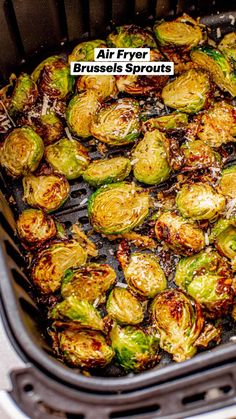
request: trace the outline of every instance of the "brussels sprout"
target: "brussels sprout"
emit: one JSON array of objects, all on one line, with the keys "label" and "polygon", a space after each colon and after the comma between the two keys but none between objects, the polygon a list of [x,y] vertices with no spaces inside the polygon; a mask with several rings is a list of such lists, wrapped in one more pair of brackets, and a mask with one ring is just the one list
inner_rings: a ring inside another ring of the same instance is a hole
[{"label": "brussels sprout", "polygon": [[0,160],[1,164],[6,170],[9,175],[13,177],[18,177],[26,175],[36,170],[43,156],[44,151],[44,147],[43,142],[41,138],[33,129],[27,126],[22,126],[24,127],[14,129],[7,137],[4,142],[1,149],[1,153]]},{"label": "brussels sprout", "polygon": [[233,32],[226,34],[221,41],[218,46],[219,50],[224,53],[227,57],[233,60],[233,63],[235,66],[236,62],[236,32]]},{"label": "brussels sprout", "polygon": [[130,259],[128,263],[124,270],[124,275],[130,289],[136,293],[147,298],[153,298],[158,293],[165,289],[167,285],[165,275],[159,264],[158,260],[156,256],[152,254],[138,253],[132,253]]},{"label": "brussels sprout", "polygon": [[109,47],[122,48],[140,48],[145,47],[156,48],[156,43],[153,35],[151,31],[140,27],[135,25],[123,25],[125,26],[120,26],[116,28],[114,32],[110,33],[107,38],[107,44]]},{"label": "brussels sprout", "polygon": [[74,96],[69,103],[66,113],[66,117],[67,123],[70,129],[74,134],[79,136],[83,138],[88,138],[91,134],[91,125],[94,118],[100,107],[100,105],[97,94],[92,90],[87,90],[87,91]]},{"label": "brussels sprout", "polygon": [[197,113],[199,111],[205,106],[210,90],[210,84],[208,76],[206,73],[200,70],[190,69],[179,76],[173,81],[169,83],[163,88],[162,93],[162,98],[166,106],[191,114]]},{"label": "brussels sprout", "polygon": [[215,242],[215,246],[219,252],[233,261],[235,259],[236,261],[236,217],[232,217],[229,219],[222,219],[224,218],[219,219],[213,227],[211,233],[210,237],[210,241]]},{"label": "brussels sprout", "polygon": [[66,61],[62,57],[56,56],[52,56],[45,60],[36,68],[32,74],[32,79],[38,82],[39,90],[48,95],[50,98],[63,99],[72,91],[74,83],[74,77],[70,75],[70,69]]},{"label": "brussels sprout", "polygon": [[135,372],[140,372],[149,368],[153,367],[157,364],[160,359],[158,355],[159,345],[159,338],[153,334],[149,334],[146,332],[136,327],[132,326],[121,327],[116,324],[112,329],[110,333],[111,344],[113,349],[115,353],[115,358],[125,371],[128,372],[132,371]]},{"label": "brussels sprout", "polygon": [[55,236],[57,234],[57,230],[56,225],[52,217],[46,214],[40,209],[25,209],[20,215],[17,221],[17,231],[20,238],[26,246],[31,247],[36,246],[40,246],[41,244]]},{"label": "brussels sprout", "polygon": [[225,196],[230,199],[232,199],[236,198],[236,165],[232,165],[222,171],[222,176],[220,180],[219,187],[221,193]]},{"label": "brussels sprout", "polygon": [[98,40],[86,41],[81,43],[76,46],[71,53],[68,58],[69,63],[79,61],[94,61],[94,48],[106,48],[106,44],[104,40],[96,39]]},{"label": "brussels sprout", "polygon": [[188,169],[188,170],[208,168],[212,166],[216,166],[216,165],[221,163],[221,156],[217,153],[213,151],[211,147],[202,140],[197,140],[193,141],[189,141],[184,144],[180,147],[181,153],[183,157],[183,166],[185,170]]},{"label": "brussels sprout", "polygon": [[44,294],[54,292],[60,288],[64,273],[70,268],[74,267],[78,267],[86,263],[87,255],[86,251],[83,248],[76,240],[72,239],[67,241],[55,242],[40,252],[33,260],[31,267],[31,277],[35,285],[39,288],[40,292]]},{"label": "brussels sprout", "polygon": [[34,130],[41,136],[43,140],[45,145],[51,144],[52,143],[58,140],[62,137],[64,131],[62,122],[60,120],[54,112],[50,112],[50,113],[43,115],[42,115],[36,119],[33,123]]},{"label": "brussels sprout", "polygon": [[117,93],[116,80],[114,76],[110,75],[84,75],[86,76],[81,76],[78,80],[76,84],[77,91],[79,92],[92,89],[97,94],[98,98],[102,101],[106,100],[110,98],[116,97]]},{"label": "brussels sprout", "polygon": [[140,130],[139,113],[139,105],[137,101],[133,99],[124,98],[116,101],[100,110],[92,122],[91,127],[91,133],[94,137],[111,146],[118,146],[128,144],[136,139],[139,135]]},{"label": "brussels sprout", "polygon": [[138,299],[131,294],[128,290],[123,288],[115,287],[111,292],[107,301],[106,307],[108,315],[119,323],[124,324],[136,325],[142,322],[144,317],[144,314],[142,306]]},{"label": "brussels sprout", "polygon": [[184,15],[175,20],[168,22],[163,21],[157,22],[154,26],[154,32],[158,42],[162,47],[166,47],[181,48],[186,51],[196,46],[203,41],[203,36],[201,28],[198,23],[188,16]]},{"label": "brussels sprout", "polygon": [[129,159],[125,157],[114,157],[114,158],[98,160],[92,162],[83,174],[83,179],[91,185],[95,187],[98,187],[105,184],[108,184],[124,180],[129,174],[131,170],[131,164]]},{"label": "brussels sprout", "polygon": [[232,106],[225,102],[218,102],[203,115],[201,119],[201,123],[197,135],[198,137],[212,147],[218,147],[225,143],[232,141],[236,141],[233,137],[236,136],[236,109]]},{"label": "brussels sprout", "polygon": [[89,263],[84,267],[79,269],[67,271],[64,278],[62,282],[61,291],[63,298],[67,298],[72,295],[76,297],[81,300],[86,300],[91,303],[98,299],[98,303],[103,297],[106,292],[114,283],[116,279],[116,274],[113,268],[107,264]]},{"label": "brussels sprout", "polygon": [[196,352],[196,348],[195,344],[204,326],[204,318],[199,304],[180,291],[175,289],[170,289],[162,292],[155,297],[151,307],[152,316],[154,324],[160,334],[160,347],[169,353],[173,355],[173,359],[177,362],[184,361],[194,356]]},{"label": "brussels sprout", "polygon": [[234,97],[236,94],[236,76],[232,70],[230,63],[226,56],[216,49],[209,46],[204,46],[197,48],[193,49],[191,53],[191,57],[192,61],[210,73],[213,80],[220,88],[227,91]]},{"label": "brussels sprout", "polygon": [[159,92],[167,82],[169,77],[165,75],[153,76],[149,76],[141,75],[143,76],[135,75],[123,75],[119,76],[116,76],[116,84],[119,92],[124,92],[130,95],[141,95],[148,96],[152,92]]},{"label": "brussels sprout", "polygon": [[84,331],[64,330],[58,333],[59,347],[65,361],[72,366],[76,367],[80,367],[85,369],[98,368],[102,368],[111,362],[114,355],[112,348],[106,343],[106,340],[102,333],[94,331]]},{"label": "brussels sprout", "polygon": [[158,184],[164,181],[168,178],[171,171],[171,168],[169,164],[169,144],[167,139],[163,133],[158,130],[154,130],[145,134],[143,139],[136,145],[134,150],[132,156],[134,160],[133,171],[135,178],[139,181],[151,185]]},{"label": "brussels sprout", "polygon": [[67,179],[75,179],[79,177],[89,165],[90,159],[86,148],[76,140],[71,140],[67,138],[63,138],[56,143],[46,147],[45,153],[45,157],[48,163],[58,172],[64,174]]},{"label": "brussels sprout", "polygon": [[[88,328],[94,330],[103,330],[103,321],[98,311],[87,301],[78,299],[78,297],[72,295],[65,300],[57,304],[52,310],[50,314],[50,318],[57,320],[73,321],[73,327],[84,328]],[[67,324],[70,325],[70,323]]]},{"label": "brussels sprout", "polygon": [[203,231],[199,228],[197,224],[187,220],[176,214],[169,211],[164,213],[160,214],[155,225],[155,232],[158,240],[163,241],[176,253],[182,255],[190,255],[198,252],[205,247],[205,240]]},{"label": "brussels sprout", "polygon": [[143,125],[143,130],[146,131],[151,131],[157,129],[161,131],[175,130],[176,129],[185,127],[188,123],[188,117],[189,116],[184,113],[177,112],[173,112],[173,113],[166,115],[158,117],[151,118],[144,122]]},{"label": "brussels sprout", "polygon": [[183,217],[191,218],[194,220],[212,220],[218,216],[225,208],[225,200],[224,196],[216,192],[209,184],[201,182],[190,184],[185,184],[178,193],[176,198],[176,202],[177,206]]},{"label": "brussels sprout", "polygon": [[195,298],[196,301],[203,306],[207,313],[211,317],[220,317],[227,312],[232,303],[234,293],[232,285],[232,275],[228,263],[215,251],[203,251],[195,255],[185,258],[179,261],[176,271],[175,280],[176,285],[185,290],[190,295]]},{"label": "brussels sprout", "polygon": [[36,102],[38,95],[38,91],[36,83],[34,82],[28,74],[23,73],[18,77],[11,97],[10,101],[10,105],[9,114],[13,114],[16,112],[24,112],[31,109],[32,105]]},{"label": "brussels sprout", "polygon": [[109,185],[105,185],[100,188],[90,196],[88,204],[88,212],[91,223],[95,231],[106,234],[119,234],[130,231],[142,223],[147,216],[149,211],[149,204],[150,200],[148,192],[139,187],[137,187],[133,184],[122,182]]},{"label": "brussels sprout", "polygon": [[44,174],[35,176],[34,175],[30,175],[23,178],[23,184],[24,194],[23,199],[31,206],[35,208],[40,208],[48,212],[56,211],[67,199],[69,195],[70,189],[69,183],[63,175],[57,174],[56,173],[48,175]]}]

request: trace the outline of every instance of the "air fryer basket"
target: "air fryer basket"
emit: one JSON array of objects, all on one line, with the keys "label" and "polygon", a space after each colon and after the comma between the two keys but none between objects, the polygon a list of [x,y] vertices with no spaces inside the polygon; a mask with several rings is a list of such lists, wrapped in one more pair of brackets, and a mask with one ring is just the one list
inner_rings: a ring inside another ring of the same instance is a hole
[{"label": "air fryer basket", "polygon": [[[22,407],[31,417],[108,418],[130,417],[138,414],[144,417],[180,418],[208,408],[232,404],[236,395],[236,366],[233,362],[236,354],[235,343],[229,339],[236,334],[235,324],[227,322],[224,329],[223,344],[209,351],[204,352],[181,364],[173,364],[167,355],[163,357],[160,365],[149,371],[134,376],[116,377],[117,371],[105,371],[106,377],[86,377],[62,364],[54,356],[50,347],[42,335],[42,326],[38,309],[29,294],[30,284],[24,272],[25,265],[14,231],[14,218],[25,206],[22,202],[21,182],[9,183],[3,176],[1,180],[0,213],[2,227],[1,234],[0,271],[1,311],[9,335],[15,348],[28,364],[27,368],[12,374],[13,388],[12,395]],[[33,1],[14,0],[0,2],[0,19],[1,29],[0,44],[2,53],[0,57],[1,76],[6,79],[12,71],[31,70],[42,58],[69,48],[84,39],[103,37],[114,25],[126,23],[151,24],[156,17],[172,17],[185,11],[193,16],[205,16],[201,20],[212,28],[212,36],[216,39],[219,27],[222,35],[236,29],[232,25],[236,16],[235,7],[232,0],[195,1],[185,0],[112,0],[49,0]],[[72,181],[69,201],[54,215],[69,228],[73,223],[79,220],[86,232],[89,228],[86,205],[79,205],[93,192],[84,182]],[[119,278],[121,274],[114,257],[109,251],[112,246],[98,236],[93,237],[99,248],[99,261],[106,261],[116,269]],[[216,399],[210,401],[209,397],[205,398],[211,388],[217,388]],[[5,196],[13,198],[14,205],[8,206]],[[96,151],[90,153],[92,157],[96,157]],[[117,153],[116,149],[109,154]]]}]

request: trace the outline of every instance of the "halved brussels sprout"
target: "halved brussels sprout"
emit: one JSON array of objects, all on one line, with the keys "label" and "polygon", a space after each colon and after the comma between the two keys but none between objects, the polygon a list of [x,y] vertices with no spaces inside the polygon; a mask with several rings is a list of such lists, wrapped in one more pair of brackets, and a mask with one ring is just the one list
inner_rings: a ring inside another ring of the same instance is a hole
[{"label": "halved brussels sprout", "polygon": [[70,69],[66,61],[62,57],[58,56],[52,56],[40,63],[36,68],[32,74],[32,79],[38,83],[39,89],[42,93],[47,94],[50,98],[63,99],[72,91],[74,83],[74,77],[70,75]]},{"label": "halved brussels sprout", "polygon": [[116,274],[113,268],[107,264],[89,263],[84,267],[79,269],[67,271],[64,278],[62,282],[61,291],[63,298],[67,298],[72,295],[76,297],[81,300],[86,300],[91,303],[98,299],[98,303],[103,299],[106,292],[115,282],[116,278]]},{"label": "halved brussels sprout", "polygon": [[236,62],[236,32],[233,32],[226,34],[221,41],[218,46],[219,50],[224,53],[227,57],[233,60],[233,63],[235,66]]},{"label": "halved brussels sprout", "polygon": [[219,188],[221,193],[225,196],[230,199],[232,199],[236,198],[236,165],[232,165],[222,171],[222,176],[219,183]]},{"label": "halved brussels sprout", "polygon": [[154,300],[151,307],[151,311],[154,324],[160,334],[160,347],[169,353],[173,355],[173,359],[177,362],[184,361],[194,356],[196,352],[196,348],[195,344],[204,326],[204,318],[199,304],[179,290],[173,289],[168,289],[157,295]]},{"label": "halved brussels sprout", "polygon": [[33,123],[34,130],[41,136],[43,140],[45,145],[51,144],[52,143],[58,140],[62,137],[64,131],[62,122],[60,120],[54,112],[49,113],[41,116],[37,118],[36,119]]},{"label": "halved brussels sprout", "polygon": [[236,217],[232,217],[228,219],[222,219],[224,218],[219,219],[213,227],[211,233],[210,237],[210,241],[214,242],[216,247],[219,252],[233,261],[234,259],[236,262]]},{"label": "halved brussels sprout", "polygon": [[136,145],[133,151],[132,155],[133,161],[134,159],[133,171],[135,178],[139,181],[151,185],[158,184],[166,180],[169,176],[171,169],[169,162],[169,144],[167,139],[163,133],[158,130],[154,130],[145,134],[143,139]]},{"label": "halved brussels sprout", "polygon": [[201,123],[197,133],[198,137],[212,147],[218,147],[225,143],[232,141],[236,141],[233,137],[236,136],[236,108],[226,102],[222,101],[217,103],[204,114],[201,119]]},{"label": "halved brussels sprout", "polygon": [[233,97],[236,96],[236,74],[234,74],[229,61],[226,56],[216,49],[209,46],[203,46],[198,48],[193,49],[191,53],[191,57],[192,61],[210,73],[213,80],[220,88],[229,92]]},{"label": "halved brussels sprout", "polygon": [[197,113],[199,111],[204,108],[205,105],[210,92],[210,84],[208,75],[203,71],[194,69],[190,69],[179,76],[173,81],[169,83],[163,88],[162,93],[162,98],[166,106],[191,114]]},{"label": "halved brussels sprout", "polygon": [[156,48],[156,43],[153,35],[151,31],[132,24],[133,25],[127,25],[116,27],[115,31],[109,34],[107,38],[107,44],[109,47],[122,48],[140,48],[145,47]]},{"label": "halved brussels sprout", "polygon": [[175,278],[176,285],[183,289],[197,301],[206,311],[210,317],[220,317],[228,311],[232,303],[234,294],[233,287],[232,274],[228,263],[215,251],[203,251],[195,255],[180,260],[177,266]]},{"label": "halved brussels sprout", "polygon": [[40,209],[25,209],[20,215],[17,221],[17,231],[20,238],[26,246],[32,247],[35,246],[40,246],[41,244],[55,236],[57,234],[57,230],[56,225],[52,217],[46,214]]},{"label": "halved brussels sprout", "polygon": [[10,101],[10,108],[9,110],[10,114],[14,114],[16,112],[24,112],[31,109],[32,105],[36,102],[38,95],[38,91],[36,83],[34,82],[28,74],[22,73],[17,79]]},{"label": "halved brussels sprout", "polygon": [[[84,300],[80,300],[78,297],[71,295],[63,301],[57,304],[52,310],[49,316],[51,318],[54,320],[58,320],[73,321],[72,327],[82,328],[86,328],[94,330],[103,330],[103,321],[98,311],[88,301]],[[71,323],[68,323],[69,327]]]},{"label": "halved brussels sprout", "polygon": [[68,58],[69,63],[73,62],[74,61],[94,61],[94,48],[107,48],[106,43],[104,40],[96,39],[98,40],[86,41],[81,43],[76,46],[71,53]]},{"label": "halved brussels sprout", "polygon": [[179,210],[182,216],[187,218],[191,218],[194,220],[213,220],[223,211],[225,207],[225,200],[224,196],[214,190],[213,187],[206,183],[199,182],[197,183],[189,184],[185,184],[178,193],[176,199],[176,203]]},{"label": "halved brussels sprout", "polygon": [[67,179],[75,179],[79,177],[89,165],[90,159],[86,148],[76,140],[71,140],[67,138],[61,138],[58,142],[53,144],[46,147],[45,153],[45,157],[48,163],[58,172],[64,174]]},{"label": "halved brussels sprout", "polygon": [[130,255],[130,259],[127,265],[124,270],[124,275],[130,289],[136,293],[144,297],[149,298],[153,298],[158,293],[162,291],[166,288],[167,284],[166,278],[164,273],[162,269],[159,264],[158,260],[156,256],[152,254],[138,253],[134,253]]},{"label": "halved brussels sprout", "polygon": [[98,97],[101,101],[104,101],[110,98],[116,97],[117,93],[116,80],[114,76],[110,75],[86,75],[78,78],[76,85],[77,91],[80,92],[86,90],[94,90]]},{"label": "halved brussels sprout", "polygon": [[44,150],[44,145],[42,140],[40,136],[31,128],[27,126],[24,126],[20,128],[15,128],[7,137],[4,142],[1,148],[1,153],[0,160],[1,164],[6,170],[9,175],[13,177],[18,177],[26,175],[36,170],[43,156]]},{"label": "halved brussels sprout", "polygon": [[141,188],[129,183],[122,182],[109,185],[105,185],[100,188],[90,196],[88,204],[88,212],[91,223],[95,231],[105,234],[119,234],[130,231],[142,223],[147,216],[149,211],[150,198],[148,192]]},{"label": "halved brussels sprout", "polygon": [[48,212],[56,211],[60,207],[62,206],[67,199],[69,195],[70,190],[70,186],[66,178],[62,175],[54,173],[49,175],[45,174],[34,176],[35,175],[30,175],[23,178],[23,186],[24,192],[23,199],[31,206],[35,208],[40,208]]},{"label": "halved brussels sprout", "polygon": [[94,118],[100,107],[100,103],[97,94],[92,90],[87,90],[87,91],[74,96],[69,103],[67,109],[66,113],[66,117],[67,123],[70,129],[74,134],[79,136],[83,138],[88,138],[91,134],[91,125]]},{"label": "halved brussels sprout", "polygon": [[176,253],[182,255],[189,255],[197,253],[205,247],[205,239],[203,231],[199,228],[197,224],[191,221],[187,220],[173,212],[168,211],[164,213],[160,214],[155,225],[155,232],[158,240],[163,241]]},{"label": "halved brussels sprout", "polygon": [[154,367],[158,362],[160,358],[158,355],[159,347],[159,338],[153,334],[150,334],[143,330],[133,326],[121,327],[117,325],[114,325],[110,333],[111,344],[115,354],[115,358],[126,372],[139,372]]},{"label": "halved brussels sprout", "polygon": [[114,352],[111,347],[107,344],[106,340],[102,333],[94,331],[78,331],[66,329],[58,333],[59,347],[65,361],[72,366],[77,367],[88,369],[95,368],[102,368],[109,364],[114,356]]},{"label": "halved brussels sprout", "polygon": [[200,169],[207,168],[214,166],[221,163],[221,156],[217,153],[213,151],[211,147],[202,140],[196,140],[194,141],[189,141],[185,143],[180,147],[181,153],[183,157],[183,168],[186,170]]},{"label": "halved brussels sprout", "polygon": [[138,137],[140,132],[139,111],[139,103],[133,99],[124,98],[116,101],[111,104],[104,107],[99,111],[93,120],[91,126],[91,133],[94,137],[111,146],[118,146],[128,144],[133,141]]},{"label": "halved brussels sprout", "polygon": [[141,304],[136,297],[135,297],[126,289],[118,287],[115,287],[111,292],[108,298],[106,306],[107,312],[110,317],[115,320],[119,323],[123,324],[136,325],[142,322],[144,317],[144,312],[143,308]]},{"label": "halved brussels sprout", "polygon": [[203,41],[203,36],[201,28],[197,21],[195,21],[187,15],[184,14],[183,16],[179,17],[175,20],[165,22],[163,20],[155,24],[153,29],[158,42],[161,46],[166,47],[180,48],[187,51],[196,46]]},{"label": "halved brussels sprout", "polygon": [[86,263],[87,253],[79,243],[75,239],[70,240],[55,242],[40,252],[33,260],[31,267],[31,278],[36,286],[43,294],[55,292],[60,288],[64,274],[69,268],[78,267]]},{"label": "halved brussels sprout", "polygon": [[161,131],[175,130],[176,129],[185,127],[188,123],[188,115],[184,113],[178,112],[173,112],[173,113],[166,115],[158,117],[151,118],[144,122],[142,126],[142,127],[144,131],[151,131],[157,129]]},{"label": "halved brussels sprout", "polygon": [[131,169],[131,164],[129,159],[125,157],[113,157],[115,158],[97,160],[92,162],[83,174],[83,179],[91,185],[95,187],[98,187],[103,185],[112,183],[124,180],[130,173]]}]

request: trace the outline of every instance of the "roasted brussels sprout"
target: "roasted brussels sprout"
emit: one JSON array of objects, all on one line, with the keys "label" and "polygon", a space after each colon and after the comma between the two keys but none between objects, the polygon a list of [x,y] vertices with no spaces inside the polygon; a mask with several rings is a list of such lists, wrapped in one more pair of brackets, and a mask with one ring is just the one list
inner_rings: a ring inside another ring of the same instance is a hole
[{"label": "roasted brussels sprout", "polygon": [[91,134],[91,125],[94,118],[100,107],[100,103],[97,94],[92,90],[87,90],[87,91],[74,96],[69,103],[66,113],[66,117],[67,123],[70,129],[74,134],[83,138],[88,138]]},{"label": "roasted brussels sprout", "polygon": [[197,253],[205,247],[205,239],[203,231],[194,222],[187,220],[180,216],[172,212],[169,211],[164,213],[160,214],[155,225],[155,232],[158,240],[163,241],[176,253],[182,255],[189,255]]},{"label": "roasted brussels sprout", "polygon": [[185,143],[180,147],[181,153],[183,157],[183,168],[186,170],[190,170],[208,168],[214,166],[220,165],[221,161],[221,156],[217,153],[213,151],[211,147],[202,140],[197,140],[193,141],[189,141]]},{"label": "roasted brussels sprout", "polygon": [[236,75],[233,71],[231,67],[230,62],[225,55],[224,55],[219,51],[209,46],[204,46],[193,49],[191,53],[191,57],[192,61],[210,73],[214,82],[222,89],[228,91],[233,97],[236,96]]},{"label": "roasted brussels sprout", "polygon": [[35,175],[30,175],[23,178],[23,184],[24,194],[23,199],[31,206],[35,208],[40,208],[48,212],[56,211],[60,207],[62,206],[69,196],[70,188],[69,184],[65,177],[62,175],[54,173],[49,175],[45,174],[34,176]]},{"label": "roasted brussels sprout", "polygon": [[233,60],[233,63],[235,67],[236,61],[236,32],[232,32],[227,34],[226,34],[221,41],[218,46],[219,50],[224,53],[227,57]]},{"label": "roasted brussels sprout", "polygon": [[124,98],[118,100],[107,106],[102,108],[97,114],[91,124],[91,133],[94,137],[111,146],[118,146],[128,144],[136,139],[139,135],[140,130],[139,113],[139,105],[137,101],[133,99]]},{"label": "roasted brussels sprout", "polygon": [[146,131],[151,131],[157,129],[161,130],[159,131],[163,131],[174,130],[180,128],[185,128],[188,123],[188,115],[184,113],[178,112],[173,112],[173,113],[166,115],[158,117],[151,118],[144,122],[142,126],[143,130]]},{"label": "roasted brussels sprout", "polygon": [[177,266],[175,278],[176,285],[183,289],[197,301],[206,311],[210,317],[220,317],[228,311],[232,303],[234,294],[232,283],[232,274],[228,263],[215,251],[203,251],[195,255],[180,260]]},{"label": "roasted brussels sprout", "polygon": [[150,334],[136,327],[132,326],[121,327],[115,324],[110,333],[111,344],[115,354],[115,358],[126,372],[140,372],[146,369],[154,367],[160,359],[158,355],[159,345],[159,338],[154,334]]},{"label": "roasted brussels sprout", "polygon": [[229,199],[235,199],[236,197],[236,165],[232,165],[222,171],[222,176],[219,183],[219,187],[220,191],[223,195]]},{"label": "roasted brussels sprout", "polygon": [[94,331],[78,331],[66,329],[58,333],[59,347],[65,361],[72,366],[86,369],[99,368],[105,367],[106,365],[110,363],[114,355],[112,348],[106,343],[106,340],[102,333]]},{"label": "roasted brussels sprout", "polygon": [[167,285],[167,283],[165,275],[159,264],[158,260],[156,256],[152,254],[138,253],[134,253],[130,255],[130,259],[127,265],[124,270],[124,275],[130,289],[139,295],[148,298],[153,298],[158,293],[165,289]]},{"label": "roasted brussels sprout", "polygon": [[134,163],[133,168],[133,172],[136,179],[141,182],[151,185],[158,184],[166,180],[171,172],[171,168],[169,162],[169,144],[167,139],[163,133],[158,130],[154,130],[145,134],[143,139],[136,145],[132,155]]},{"label": "roasted brussels sprout", "polygon": [[52,310],[50,314],[50,318],[54,320],[59,320],[72,321],[73,323],[72,327],[82,328],[86,328],[94,330],[103,330],[103,321],[98,311],[88,301],[84,300],[80,300],[78,297],[71,295],[63,301],[57,304]]},{"label": "roasted brussels sprout", "polygon": [[233,262],[233,267],[236,260],[236,217],[232,217],[228,219],[222,219],[224,218],[219,219],[213,227],[211,233],[210,237],[210,241],[214,242],[217,249],[220,253],[227,257]]},{"label": "roasted brussels sprout", "polygon": [[178,362],[184,361],[194,356],[196,352],[196,348],[195,344],[204,326],[204,318],[199,304],[180,291],[175,289],[168,289],[157,295],[154,300],[151,307],[151,311],[154,325],[160,334],[160,347],[166,351],[173,355],[173,359]]},{"label": "roasted brussels sprout", "polygon": [[86,41],[81,43],[76,46],[71,53],[68,58],[69,63],[73,62],[74,61],[94,61],[94,48],[106,48],[106,44],[104,40],[96,39],[98,40]]},{"label": "roasted brussels sprout", "polygon": [[144,317],[144,313],[143,308],[141,304],[136,297],[135,297],[126,289],[118,287],[115,287],[111,292],[107,301],[106,307],[108,315],[119,323],[123,324],[136,325],[142,322]]},{"label": "roasted brussels sprout", "polygon": [[204,114],[201,119],[201,123],[197,133],[198,137],[212,147],[218,147],[225,143],[232,141],[236,141],[233,137],[236,136],[236,108],[226,102],[222,101],[217,103]]},{"label": "roasted brussels sprout", "polygon": [[76,84],[77,91],[80,92],[86,90],[94,90],[94,91],[97,95],[99,99],[99,100],[104,101],[110,98],[112,98],[116,97],[117,93],[116,80],[114,76],[110,75],[84,75],[86,76],[81,76],[78,80]]},{"label": "roasted brussels sprout", "polygon": [[89,165],[90,159],[86,148],[76,140],[71,140],[67,138],[63,138],[57,142],[48,146],[45,151],[45,157],[48,163],[58,172],[64,174],[67,179],[74,179],[79,177]]},{"label": "roasted brussels sprout", "polygon": [[176,203],[179,210],[182,216],[187,218],[191,218],[194,220],[212,220],[216,218],[225,208],[225,200],[224,196],[214,190],[213,187],[206,183],[199,182],[197,183],[189,184],[185,184],[178,193],[176,199]]},{"label": "roasted brussels sprout", "polygon": [[190,69],[179,76],[173,81],[169,83],[163,88],[162,93],[162,98],[166,106],[191,114],[197,113],[199,111],[204,108],[210,91],[210,84],[208,76],[206,73],[200,70]]},{"label": "roasted brussels sprout", "polygon": [[10,107],[9,111],[11,115],[12,114],[20,112],[24,112],[30,110],[32,106],[36,101],[38,96],[38,91],[36,83],[34,82],[28,74],[23,73],[17,78],[16,82],[10,101]]},{"label": "roasted brussels sprout", "polygon": [[67,298],[72,295],[76,297],[81,300],[86,300],[91,303],[97,299],[98,303],[103,299],[106,292],[114,283],[116,279],[116,274],[113,268],[107,264],[89,263],[85,267],[74,270],[68,270],[62,282],[61,291],[63,298]]},{"label": "roasted brussels sprout", "polygon": [[118,234],[130,231],[142,223],[147,216],[149,211],[149,197],[148,192],[139,187],[137,187],[133,184],[122,182],[109,185],[105,185],[100,188],[90,196],[88,204],[88,212],[91,223],[95,231],[105,234]]},{"label": "roasted brussels sprout", "polygon": [[24,126],[20,128],[15,128],[7,137],[4,142],[1,148],[1,152],[0,159],[1,164],[6,170],[9,175],[13,177],[18,177],[26,175],[36,170],[43,156],[44,150],[44,145],[42,140],[40,136],[31,128],[27,126]]},{"label": "roasted brussels sprout", "polygon": [[203,36],[201,28],[199,24],[187,15],[184,14],[183,16],[179,17],[175,20],[166,22],[162,20],[154,25],[154,32],[158,42],[162,47],[180,48],[187,51],[196,46],[203,41]]},{"label": "roasted brussels sprout", "polygon": [[145,47],[156,48],[156,43],[153,35],[151,31],[140,27],[135,25],[125,25],[117,27],[115,31],[109,34],[107,38],[107,44],[109,47],[122,48],[140,48]]},{"label": "roasted brussels sprout", "polygon": [[78,267],[86,263],[87,255],[86,251],[83,248],[76,240],[72,239],[67,241],[55,242],[40,252],[33,260],[31,267],[31,278],[36,286],[43,294],[55,292],[60,288],[64,273],[70,268],[74,267]]},{"label": "roasted brussels sprout", "polygon": [[92,162],[83,174],[83,179],[91,185],[95,187],[98,187],[105,184],[108,184],[124,180],[129,174],[131,170],[131,164],[129,159],[125,157],[114,157],[114,158],[98,160]]},{"label": "roasted brussels sprout", "polygon": [[49,113],[41,116],[37,118],[36,119],[33,123],[33,127],[36,132],[41,136],[43,140],[45,145],[48,145],[58,140],[62,137],[63,133],[63,124],[54,112]]},{"label": "roasted brussels sprout", "polygon": [[56,225],[52,217],[46,214],[40,209],[25,209],[20,215],[17,221],[17,231],[20,238],[27,247],[39,246],[46,241],[52,238],[57,234],[57,230]]}]

